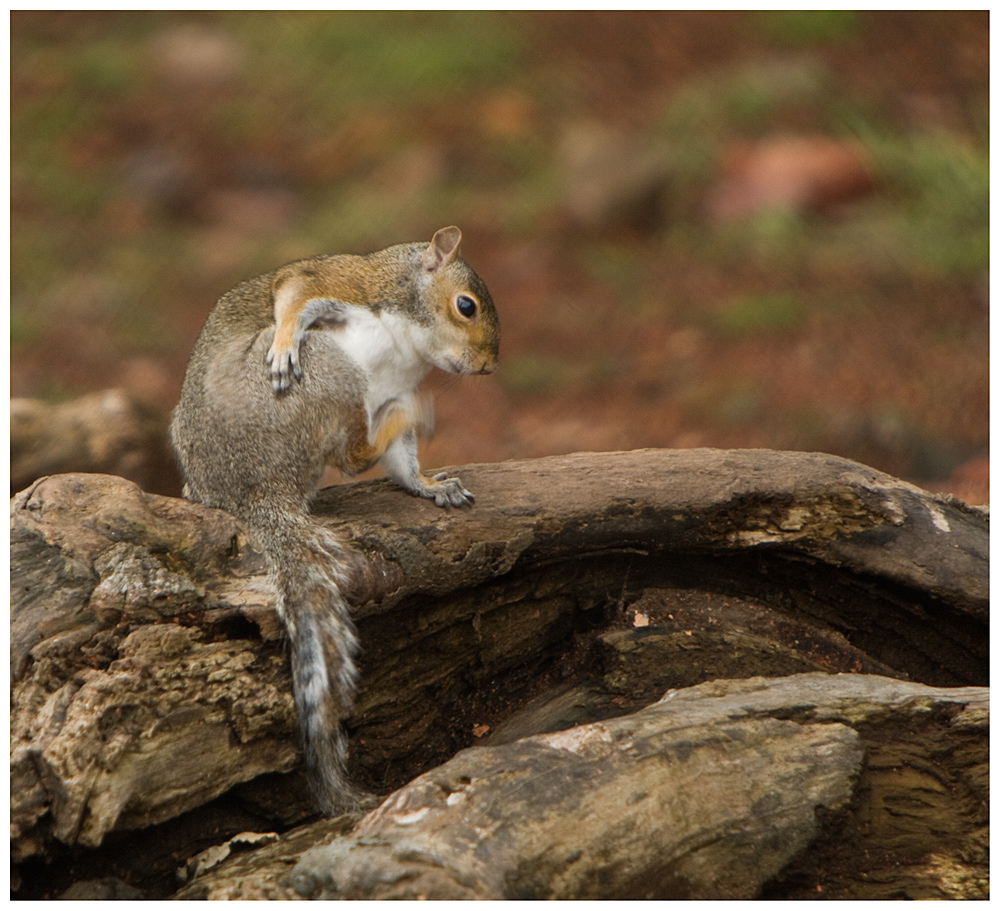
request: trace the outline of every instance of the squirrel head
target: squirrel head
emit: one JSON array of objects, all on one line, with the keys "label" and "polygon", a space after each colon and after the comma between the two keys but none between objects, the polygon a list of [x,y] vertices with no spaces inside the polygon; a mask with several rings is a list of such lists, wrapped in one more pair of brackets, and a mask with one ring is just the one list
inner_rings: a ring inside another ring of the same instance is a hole
[{"label": "squirrel head", "polygon": [[492,372],[497,366],[500,335],[499,318],[489,292],[481,279],[458,255],[462,234],[458,227],[450,226],[436,232],[422,255],[424,298],[434,320],[435,348],[434,364],[447,371],[454,373],[484,374]]}]

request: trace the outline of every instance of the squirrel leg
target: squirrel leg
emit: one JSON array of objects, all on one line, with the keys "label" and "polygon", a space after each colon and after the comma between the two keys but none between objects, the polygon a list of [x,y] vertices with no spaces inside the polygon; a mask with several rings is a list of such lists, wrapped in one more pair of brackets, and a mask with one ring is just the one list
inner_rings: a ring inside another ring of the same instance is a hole
[{"label": "squirrel leg", "polygon": [[343,320],[344,304],[334,299],[317,296],[310,283],[313,273],[287,274],[279,272],[274,281],[273,297],[275,322],[275,332],[273,341],[266,357],[272,387],[275,393],[285,392],[291,387],[293,379],[300,381],[303,375],[300,359],[300,350],[307,330],[318,321],[335,322]]},{"label": "squirrel leg", "polygon": [[474,497],[461,483],[458,478],[448,477],[445,472],[429,477],[421,473],[417,453],[417,434],[412,428],[391,442],[380,459],[380,463],[388,476],[414,495],[433,500],[439,507],[459,507],[471,505],[474,501]]},{"label": "squirrel leg", "polygon": [[349,441],[343,464],[336,465],[346,476],[352,476],[368,469],[381,459],[386,450],[399,438],[409,432],[422,435],[429,434],[433,423],[432,406],[426,401],[416,397],[407,404],[395,398],[382,405],[372,420],[370,429],[363,417],[353,422],[349,431]]}]

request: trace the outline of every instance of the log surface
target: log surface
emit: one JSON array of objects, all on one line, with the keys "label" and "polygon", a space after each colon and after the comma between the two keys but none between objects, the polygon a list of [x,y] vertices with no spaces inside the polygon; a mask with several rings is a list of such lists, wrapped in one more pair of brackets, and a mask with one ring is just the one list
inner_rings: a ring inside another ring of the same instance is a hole
[{"label": "log surface", "polygon": [[[404,495],[387,480],[345,485],[321,492],[314,512],[355,544],[352,591],[363,647],[361,694],[350,727],[352,773],[363,786],[384,794],[474,743],[514,739],[639,710],[664,692],[721,677],[776,676],[818,670],[907,678],[941,688],[988,683],[988,521],[985,514],[843,459],[818,454],[695,450],[588,454],[462,468],[458,473],[477,498],[474,509],[448,512]],[[43,478],[11,500],[12,857],[49,863],[67,848],[97,849],[127,832],[191,818],[238,787],[273,824],[287,825],[309,812],[310,800],[300,781],[277,802],[271,777],[298,768],[299,755],[285,648],[260,556],[235,518],[217,510],[147,493],[117,477],[77,474]]]},{"label": "log surface", "polygon": [[[400,790],[364,818],[353,833],[332,838],[318,828],[313,846],[302,831],[258,868],[239,862],[193,882],[177,897],[208,899],[308,898],[313,899],[529,900],[546,899],[752,899],[798,856],[799,867],[785,875],[808,882],[797,897],[821,883],[825,897],[891,898],[883,878],[892,874],[895,897],[922,898],[984,897],[989,892],[981,840],[986,824],[983,770],[987,758],[988,692],[983,688],[938,689],[882,677],[812,674],[782,678],[715,681],[675,692],[631,715],[497,747],[469,749]],[[897,771],[919,761],[922,788],[949,796],[915,805],[913,780],[886,781],[892,756]],[[936,762],[912,750],[915,737],[932,738],[962,758]],[[836,843],[840,862],[816,868],[817,854],[804,853],[825,825],[827,851]],[[933,861],[902,865],[933,843]],[[950,864],[952,880],[939,875]]]}]

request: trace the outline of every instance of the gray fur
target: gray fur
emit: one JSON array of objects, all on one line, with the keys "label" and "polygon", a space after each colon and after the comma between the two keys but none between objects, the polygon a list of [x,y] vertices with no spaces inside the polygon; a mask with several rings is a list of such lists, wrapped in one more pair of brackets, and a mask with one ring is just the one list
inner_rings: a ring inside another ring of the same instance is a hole
[{"label": "gray fur", "polygon": [[[427,268],[437,246],[408,243],[364,256],[321,257],[288,266],[317,274],[325,267],[363,298],[344,302],[345,319],[357,305],[376,315],[388,310],[423,328],[419,375],[415,380],[394,361],[380,367],[381,386],[337,343],[338,319],[329,306],[308,301],[295,331],[295,349],[268,363],[275,334],[273,287],[280,270],[246,281],[223,296],[212,311],[194,348],[171,428],[171,439],[184,473],[186,497],[229,511],[245,521],[255,546],[265,555],[278,609],[290,639],[294,691],[307,767],[321,810],[330,815],[353,807],[357,798],[345,775],[346,741],[340,724],[350,711],[357,681],[357,637],[343,592],[346,572],[345,545],[308,515],[309,505],[329,464],[349,474],[362,470],[372,457],[373,435],[384,415],[400,408],[413,419],[380,456],[387,473],[409,491],[443,506],[467,506],[473,499],[457,479],[440,475],[428,480],[419,471],[416,430],[429,423],[429,412],[422,415],[414,389],[400,388],[398,397],[375,403],[369,428],[366,395],[385,388],[386,375],[415,385],[434,364],[456,372],[486,373],[496,365],[500,326],[488,291],[475,273],[457,257],[458,228],[438,231],[448,254],[437,257],[440,268]],[[447,303],[465,287],[482,303],[475,327],[456,329]]]},{"label": "gray fur", "polygon": [[339,722],[350,712],[357,676],[355,664],[357,641],[348,606],[341,595],[344,545],[305,513],[326,467],[325,454],[346,444],[340,420],[335,419],[342,409],[359,407],[365,381],[328,335],[312,333],[303,348],[305,375],[301,386],[281,398],[272,392],[264,359],[274,332],[270,327],[252,336],[234,336],[206,358],[197,347],[172,426],[172,439],[185,472],[187,497],[233,512],[249,525],[255,546],[265,555],[278,611],[286,627],[291,648],[293,684],[307,767],[320,809],[327,814],[342,812],[356,805],[356,796],[345,775],[346,741]]}]

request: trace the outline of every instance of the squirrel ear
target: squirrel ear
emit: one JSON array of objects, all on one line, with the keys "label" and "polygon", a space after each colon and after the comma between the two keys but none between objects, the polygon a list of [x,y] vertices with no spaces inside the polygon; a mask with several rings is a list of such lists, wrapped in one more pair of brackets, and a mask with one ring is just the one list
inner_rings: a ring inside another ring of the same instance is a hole
[{"label": "squirrel ear", "polygon": [[425,265],[428,271],[433,271],[452,262],[458,254],[459,245],[462,237],[460,229],[454,226],[439,229],[434,235],[424,255]]}]

